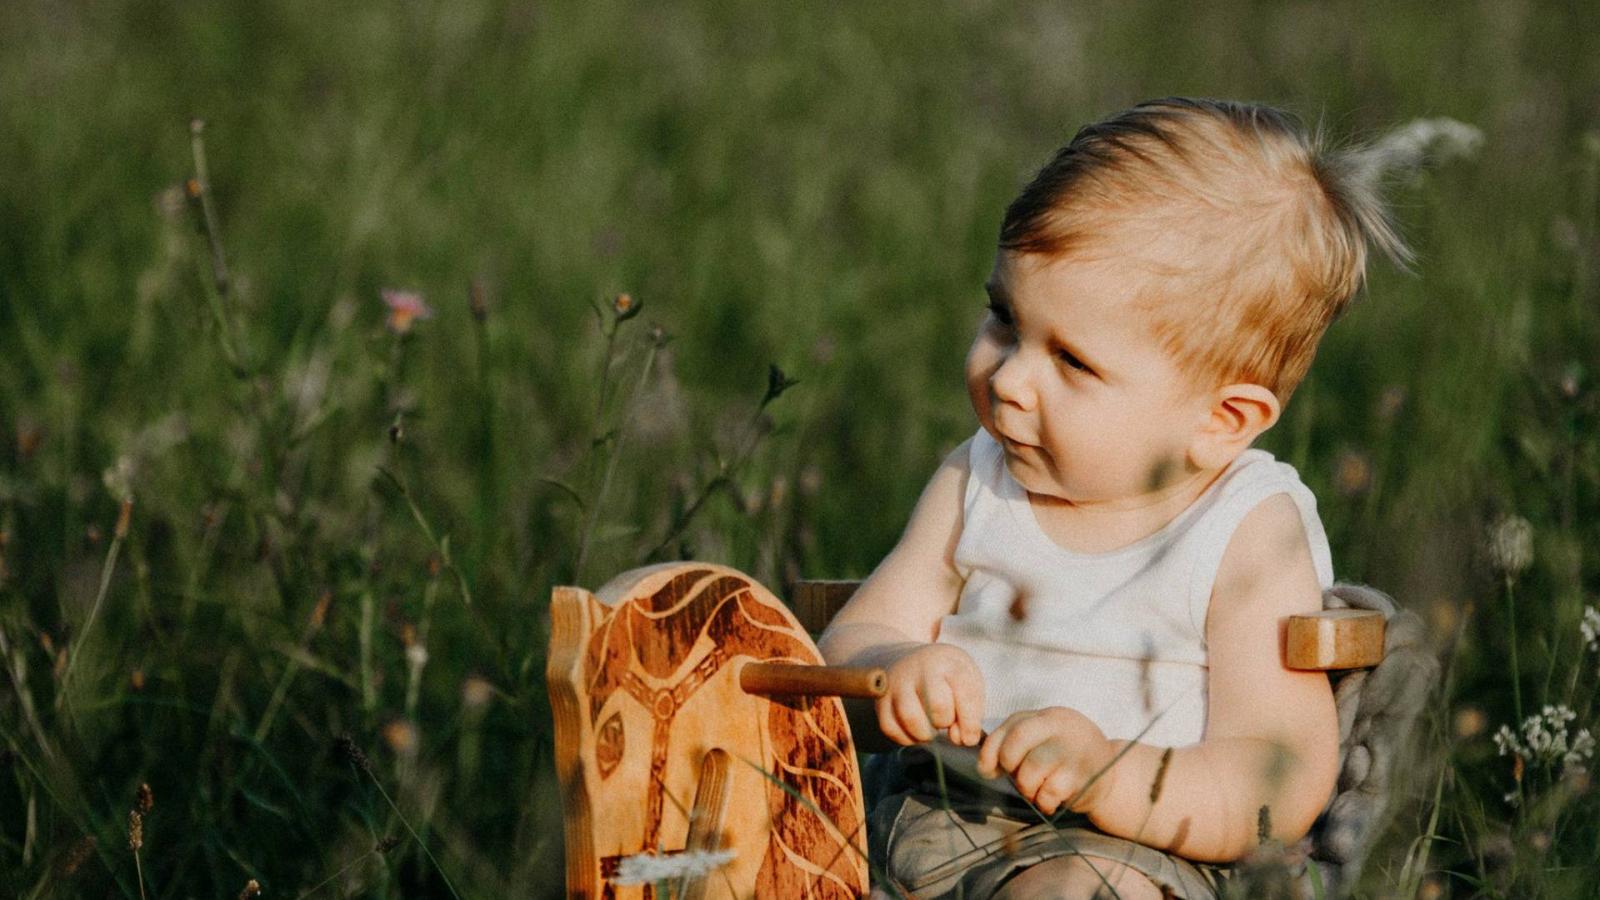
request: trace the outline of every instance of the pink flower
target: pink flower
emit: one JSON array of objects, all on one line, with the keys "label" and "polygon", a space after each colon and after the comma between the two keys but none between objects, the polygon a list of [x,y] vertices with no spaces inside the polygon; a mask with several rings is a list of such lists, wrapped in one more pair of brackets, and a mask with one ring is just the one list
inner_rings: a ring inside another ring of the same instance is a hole
[{"label": "pink flower", "polygon": [[382,298],[389,311],[386,321],[386,325],[390,331],[398,335],[403,335],[409,332],[414,322],[433,318],[434,312],[425,302],[419,292],[391,290],[382,290]]}]

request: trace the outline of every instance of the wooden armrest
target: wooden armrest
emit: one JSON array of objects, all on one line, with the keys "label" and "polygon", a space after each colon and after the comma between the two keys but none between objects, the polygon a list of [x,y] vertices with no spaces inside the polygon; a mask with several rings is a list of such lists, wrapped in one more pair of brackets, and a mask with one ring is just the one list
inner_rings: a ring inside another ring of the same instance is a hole
[{"label": "wooden armrest", "polygon": [[[1384,659],[1385,617],[1376,610],[1332,609],[1288,618],[1284,665],[1296,670],[1337,670],[1372,667]],[[795,581],[793,594],[795,613],[802,626],[814,635],[820,633],[862,584],[861,580],[836,580],[810,579]]]},{"label": "wooden armrest", "polygon": [[1327,609],[1316,613],[1289,617],[1285,646],[1285,664],[1289,669],[1306,670],[1334,670],[1373,667],[1384,659],[1386,617],[1377,610],[1347,609]]}]

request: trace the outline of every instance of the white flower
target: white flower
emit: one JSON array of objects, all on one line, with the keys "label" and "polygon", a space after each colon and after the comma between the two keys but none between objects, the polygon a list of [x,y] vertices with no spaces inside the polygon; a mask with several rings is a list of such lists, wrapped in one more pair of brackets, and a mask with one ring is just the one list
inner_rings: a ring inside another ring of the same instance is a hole
[{"label": "white flower", "polygon": [[736,857],[736,852],[730,849],[715,851],[686,851],[664,854],[641,853],[619,859],[616,874],[608,880],[617,885],[650,884],[660,881],[687,877],[692,878],[704,876],[724,866]]},{"label": "white flower", "polygon": [[1507,725],[1502,725],[1493,738],[1500,756],[1515,755],[1528,762],[1549,764],[1559,761],[1565,766],[1575,765],[1593,756],[1597,744],[1588,729],[1581,729],[1569,739],[1568,725],[1576,719],[1576,712],[1564,705],[1545,705],[1539,714],[1527,717],[1521,725],[1520,734]]},{"label": "white flower", "polygon": [[1576,766],[1584,760],[1593,756],[1596,743],[1588,729],[1580,729],[1572,741],[1570,748],[1563,758],[1563,766]]},{"label": "white flower", "polygon": [[1579,625],[1582,636],[1589,650],[1594,651],[1600,651],[1600,610],[1592,606],[1587,606],[1584,611],[1583,618]]},{"label": "white flower", "polygon": [[405,648],[405,656],[409,664],[416,668],[421,668],[427,663],[429,656],[426,646],[420,643],[415,643]]},{"label": "white flower", "polygon": [[1502,756],[1513,754],[1526,758],[1528,754],[1525,747],[1519,742],[1515,733],[1509,725],[1502,725],[1495,734],[1493,739],[1498,749],[1498,755]]}]

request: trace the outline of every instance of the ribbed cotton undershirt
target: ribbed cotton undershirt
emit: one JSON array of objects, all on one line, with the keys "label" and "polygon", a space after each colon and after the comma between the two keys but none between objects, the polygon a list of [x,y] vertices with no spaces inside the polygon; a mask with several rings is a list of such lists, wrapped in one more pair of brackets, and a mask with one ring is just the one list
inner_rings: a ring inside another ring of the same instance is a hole
[{"label": "ribbed cotton undershirt", "polygon": [[984,727],[991,730],[1014,711],[1064,705],[1084,713],[1112,739],[1134,739],[1157,746],[1184,746],[1202,739],[1206,713],[1207,655],[1205,625],[1211,592],[1224,550],[1240,522],[1261,500],[1278,493],[1289,493],[1300,511],[1320,584],[1326,589],[1333,581],[1331,556],[1314,497],[1293,468],[1260,449],[1246,449],[1197,500],[1160,530],[1120,549],[1090,555],[1066,550],[1046,535],[1037,522],[1026,492],[1006,469],[1002,448],[981,428],[972,441],[962,529],[954,560],[965,581],[956,613],[942,618],[937,640],[964,648],[974,658],[985,679]]}]

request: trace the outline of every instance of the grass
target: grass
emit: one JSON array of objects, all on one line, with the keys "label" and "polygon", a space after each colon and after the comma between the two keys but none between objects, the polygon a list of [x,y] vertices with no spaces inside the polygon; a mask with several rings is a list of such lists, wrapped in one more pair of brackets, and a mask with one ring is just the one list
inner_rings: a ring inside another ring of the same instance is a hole
[{"label": "grass", "polygon": [[[1447,687],[1428,718],[1417,776],[1396,783],[1396,820],[1372,856],[1364,889],[1379,896],[1399,881],[1463,896],[1571,896],[1589,891],[1600,830],[1588,781],[1532,759],[1516,774],[1491,738],[1497,727],[1559,703],[1592,729],[1598,665],[1578,629],[1600,590],[1600,279],[1598,23],[1579,7],[1510,2],[1437,13],[1350,3],[1269,9],[1250,4],[743,6],[478,2],[382,9],[281,0],[197,8],[21,1],[0,23],[0,548],[0,895],[237,896],[251,878],[270,896],[326,895],[553,895],[561,876],[559,822],[542,673],[550,586],[590,584],[647,559],[688,555],[732,564],[780,590],[790,578],[863,576],[890,546],[933,466],[975,427],[958,376],[1004,202],[1077,124],[1151,96],[1181,92],[1268,100],[1361,136],[1423,116],[1452,116],[1484,130],[1482,151],[1395,188],[1396,209],[1421,258],[1414,277],[1377,269],[1368,294],[1329,334],[1310,378],[1262,445],[1295,464],[1320,498],[1340,577],[1377,584],[1429,619],[1447,659]],[[1509,583],[1484,549],[1495,523],[1512,514],[1531,523],[1532,562]],[[437,313],[399,336],[384,327],[383,289],[417,290]],[[137,862],[127,848],[127,814],[142,782],[154,789]],[[371,758],[371,778],[355,777],[334,744],[345,733]],[[771,365],[799,383],[768,398]],[[610,303],[623,291],[639,305],[624,322]]]}]

